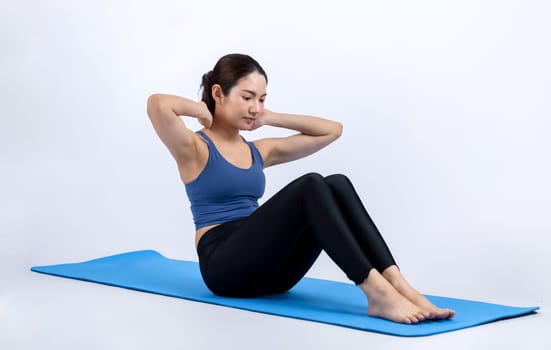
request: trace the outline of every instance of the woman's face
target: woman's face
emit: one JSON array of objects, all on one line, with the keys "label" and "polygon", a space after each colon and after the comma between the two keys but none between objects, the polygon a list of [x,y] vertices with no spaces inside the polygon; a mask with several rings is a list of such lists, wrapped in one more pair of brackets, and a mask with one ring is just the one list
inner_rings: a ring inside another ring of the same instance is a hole
[{"label": "woman's face", "polygon": [[264,107],[264,101],[266,97],[266,81],[263,75],[257,72],[253,72],[242,78],[238,82],[230,91],[227,96],[221,94],[220,99],[216,99],[216,118],[221,118],[229,124],[241,130],[249,130],[257,117],[262,114]]}]

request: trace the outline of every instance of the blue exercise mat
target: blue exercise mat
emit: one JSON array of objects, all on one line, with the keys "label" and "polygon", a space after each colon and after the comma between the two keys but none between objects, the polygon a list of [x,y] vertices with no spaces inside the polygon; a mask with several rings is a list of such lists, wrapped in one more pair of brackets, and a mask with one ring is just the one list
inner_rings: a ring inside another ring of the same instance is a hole
[{"label": "blue exercise mat", "polygon": [[437,306],[455,309],[456,315],[452,320],[428,321],[413,325],[407,325],[367,316],[367,301],[361,290],[352,284],[312,278],[303,278],[295,287],[285,294],[246,299],[219,297],[209,291],[202,280],[197,262],[168,259],[152,249],[115,255],[79,263],[32,267],[31,271],[121,287],[130,289],[258,312],[307,320],[400,336],[424,336],[466,328],[502,319],[531,314],[540,307],[513,307],[488,303],[427,295],[427,298]]}]

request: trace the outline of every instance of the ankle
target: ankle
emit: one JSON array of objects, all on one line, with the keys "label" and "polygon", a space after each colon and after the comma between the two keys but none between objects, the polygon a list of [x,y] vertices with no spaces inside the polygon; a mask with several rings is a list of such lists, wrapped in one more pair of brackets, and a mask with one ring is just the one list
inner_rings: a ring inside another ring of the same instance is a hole
[{"label": "ankle", "polygon": [[405,281],[405,280],[400,271],[396,265],[392,265],[382,271],[382,276],[389,282],[394,286],[397,285],[403,285]]},{"label": "ankle", "polygon": [[368,298],[372,297],[376,295],[387,294],[390,288],[393,288],[386,279],[375,269],[371,269],[367,277],[359,286]]}]

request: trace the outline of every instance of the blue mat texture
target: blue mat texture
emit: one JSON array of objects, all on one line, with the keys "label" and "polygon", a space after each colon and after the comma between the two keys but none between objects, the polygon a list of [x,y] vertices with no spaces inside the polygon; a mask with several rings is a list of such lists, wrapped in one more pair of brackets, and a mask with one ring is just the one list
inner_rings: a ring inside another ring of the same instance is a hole
[{"label": "blue mat texture", "polygon": [[453,319],[447,320],[423,322],[415,325],[407,325],[367,316],[367,301],[361,290],[352,284],[312,278],[303,278],[295,287],[285,294],[245,299],[220,297],[211,293],[203,283],[197,262],[169,259],[152,250],[144,250],[110,256],[79,263],[31,267],[32,271],[47,274],[109,285],[185,299],[269,314],[283,316],[399,336],[426,336],[475,326],[502,319],[525,315],[535,312],[540,307],[515,307],[451,298],[427,295],[427,298],[437,306],[455,309],[456,315]]}]

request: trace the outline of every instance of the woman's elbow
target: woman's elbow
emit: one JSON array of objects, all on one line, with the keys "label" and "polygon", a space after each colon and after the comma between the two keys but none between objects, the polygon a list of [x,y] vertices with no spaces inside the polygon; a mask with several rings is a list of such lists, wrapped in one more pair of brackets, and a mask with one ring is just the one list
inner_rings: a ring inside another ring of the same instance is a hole
[{"label": "woman's elbow", "polygon": [[155,94],[150,95],[147,100],[147,109],[157,107],[161,104],[162,94],[155,93]]},{"label": "woman's elbow", "polygon": [[335,122],[334,121],[335,125],[333,129],[333,135],[335,140],[339,138],[342,134],[343,130],[343,124],[339,122]]},{"label": "woman's elbow", "polygon": [[161,109],[162,101],[162,94],[153,94],[148,97],[147,102],[147,113],[150,118],[154,115],[158,114],[157,112]]}]

